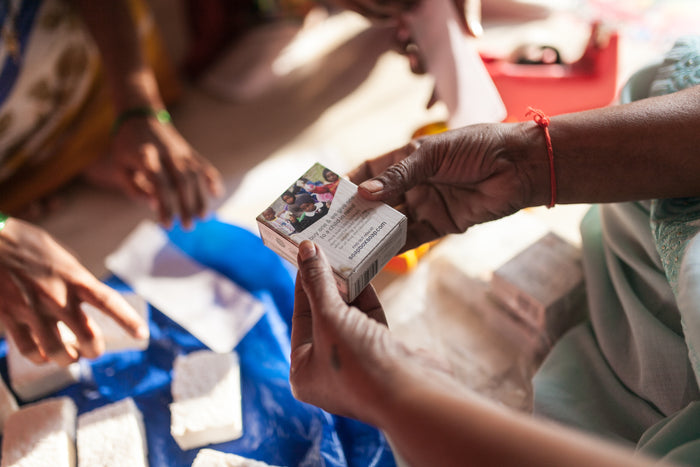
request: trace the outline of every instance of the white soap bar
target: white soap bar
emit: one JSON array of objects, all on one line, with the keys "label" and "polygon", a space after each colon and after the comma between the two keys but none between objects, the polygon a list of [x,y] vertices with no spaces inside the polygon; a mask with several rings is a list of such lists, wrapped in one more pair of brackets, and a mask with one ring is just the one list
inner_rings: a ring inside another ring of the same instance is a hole
[{"label": "white soap bar", "polygon": [[265,311],[263,304],[251,294],[221,274],[196,262],[170,241],[162,228],[151,221],[143,221],[115,252],[107,257],[106,264],[108,268],[127,283],[140,295],[156,308],[175,321],[211,349],[218,352],[231,352],[249,330],[255,325]]},{"label": "white soap bar", "polygon": [[216,353],[206,349],[177,357],[174,363],[171,389],[174,402],[170,405],[171,417],[171,433],[181,449],[186,450],[210,444],[233,440],[242,437],[242,417],[240,371],[238,356],[234,353]]},{"label": "white soap bar", "polygon": [[36,364],[21,354],[11,338],[7,337],[7,360],[10,385],[18,397],[24,401],[31,401],[55,392],[79,381],[80,377],[80,367],[77,362],[64,367],[52,362]]},{"label": "white soap bar", "polygon": [[59,397],[45,400],[24,406],[10,416],[6,422],[2,443],[2,467],[31,467],[40,466],[63,467],[74,467],[76,463],[75,442],[75,429],[77,409],[73,401],[67,397]]},{"label": "white soap bar", "polygon": [[513,313],[536,329],[541,331],[554,343],[564,332],[582,320],[585,314],[585,287],[580,250],[554,233],[550,232],[529,246],[495,271],[491,283],[491,295],[509,308]]},{"label": "white soap bar", "polygon": [[[89,303],[83,302],[81,305],[82,310],[98,325],[102,333],[105,345],[105,352],[114,352],[126,350],[143,350],[147,348],[149,341],[148,337],[139,339],[132,336],[113,319],[100,310]],[[122,295],[144,321],[148,323],[148,305],[145,300],[135,293],[123,293]]]},{"label": "white soap bar", "polygon": [[4,427],[5,422],[10,415],[18,410],[18,405],[16,400],[14,396],[10,391],[7,386],[4,380],[0,377],[0,434],[2,434]]},{"label": "white soap bar", "polygon": [[264,462],[229,453],[222,452],[211,449],[201,449],[198,453],[193,462],[191,467],[274,467]]},{"label": "white soap bar", "polygon": [[124,467],[148,467],[146,438],[142,414],[131,397],[103,406],[78,416],[77,433],[77,443],[78,465],[83,466]]}]

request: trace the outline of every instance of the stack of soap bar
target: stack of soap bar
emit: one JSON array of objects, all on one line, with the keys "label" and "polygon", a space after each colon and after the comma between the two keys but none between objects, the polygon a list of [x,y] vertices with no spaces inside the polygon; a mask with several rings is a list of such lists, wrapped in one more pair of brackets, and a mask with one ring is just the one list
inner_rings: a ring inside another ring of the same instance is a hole
[{"label": "stack of soap bar", "polygon": [[186,450],[210,444],[233,440],[242,437],[242,417],[240,371],[238,356],[234,353],[218,353],[207,350],[201,350],[177,357],[174,363],[172,385],[171,387],[173,402],[170,406],[171,416],[171,433],[181,449]]},{"label": "stack of soap bar", "polygon": [[45,400],[24,406],[19,410],[11,415],[6,422],[2,443],[2,467],[46,466],[57,467],[74,467],[76,462],[75,443],[76,407],[73,401],[67,397],[60,397]]},{"label": "stack of soap bar", "polygon": [[582,319],[585,313],[585,287],[580,255],[580,250],[553,233],[548,233],[495,271],[492,278],[490,292],[491,296],[503,304],[522,321],[539,332],[550,342],[554,342],[564,332]]},{"label": "stack of soap bar", "polygon": [[101,466],[106,467],[113,466],[148,467],[147,452],[147,446],[142,414],[131,398],[126,398],[119,401],[103,406],[78,416],[77,442],[78,466]]},{"label": "stack of soap bar", "polygon": [[16,400],[13,394],[9,390],[4,380],[0,377],[0,434],[2,434],[4,427],[6,421],[9,416],[18,410],[18,405]]},{"label": "stack of soap bar", "polygon": [[79,381],[80,375],[80,367],[77,362],[64,367],[52,362],[36,364],[21,354],[12,339],[7,337],[7,362],[10,385],[18,397],[25,401],[31,401],[55,392]]},{"label": "stack of soap bar", "polygon": [[[131,335],[113,319],[100,310],[88,303],[84,302],[81,305],[82,310],[96,323],[101,330],[105,345],[105,352],[114,352],[126,350],[143,350],[147,348],[149,341],[148,337],[141,339],[136,338]],[[148,323],[148,305],[145,300],[138,295],[133,293],[123,293],[122,295],[144,321]]]},{"label": "stack of soap bar", "polygon": [[264,462],[243,457],[235,454],[225,453],[211,449],[201,449],[198,453],[193,462],[191,467],[274,467]]}]

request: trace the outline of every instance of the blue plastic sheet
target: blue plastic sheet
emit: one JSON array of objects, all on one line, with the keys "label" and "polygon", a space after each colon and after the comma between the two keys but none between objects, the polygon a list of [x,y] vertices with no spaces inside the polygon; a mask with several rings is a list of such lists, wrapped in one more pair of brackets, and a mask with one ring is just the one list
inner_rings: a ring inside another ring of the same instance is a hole
[{"label": "blue plastic sheet", "polygon": [[[235,349],[240,356],[244,435],[239,440],[208,446],[213,449],[233,453],[282,466],[367,466],[374,467],[395,466],[395,461],[383,435],[376,429],[356,421],[331,415],[315,407],[299,402],[292,396],[288,380],[289,365],[291,317],[293,308],[294,270],[263,245],[259,237],[244,229],[213,219],[198,223],[193,231],[185,231],[177,226],[168,232],[170,240],[192,258],[229,278],[253,294],[265,305],[266,313]],[[77,403],[79,414],[131,395],[143,414],[146,427],[150,465],[154,467],[190,466],[199,449],[182,452],[170,434],[170,415],[168,406],[172,401],[170,386],[174,358],[178,355],[205,348],[203,344],[165,315],[151,306],[150,313],[150,344],[146,351],[131,351],[105,355],[86,364],[90,377],[57,393],[70,396]],[[4,340],[0,348],[0,370],[7,381]],[[114,276],[105,281],[117,290],[128,290],[127,286]]]}]

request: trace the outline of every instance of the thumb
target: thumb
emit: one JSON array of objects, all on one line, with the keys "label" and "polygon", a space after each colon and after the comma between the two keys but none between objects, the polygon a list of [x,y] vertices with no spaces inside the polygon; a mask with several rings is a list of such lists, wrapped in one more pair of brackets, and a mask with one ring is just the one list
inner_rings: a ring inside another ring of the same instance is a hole
[{"label": "thumb", "polygon": [[427,152],[423,150],[425,144],[418,140],[414,140],[395,152],[408,155],[387,168],[381,173],[373,178],[365,181],[358,186],[358,190],[363,198],[388,202],[392,200],[400,199],[408,190],[426,181],[434,174],[434,170],[431,166]]},{"label": "thumb", "polygon": [[299,247],[298,259],[299,271],[301,275],[303,289],[308,299],[312,314],[330,316],[340,313],[340,310],[347,308],[338,291],[332,270],[323,252],[312,242],[308,240],[304,240]]}]

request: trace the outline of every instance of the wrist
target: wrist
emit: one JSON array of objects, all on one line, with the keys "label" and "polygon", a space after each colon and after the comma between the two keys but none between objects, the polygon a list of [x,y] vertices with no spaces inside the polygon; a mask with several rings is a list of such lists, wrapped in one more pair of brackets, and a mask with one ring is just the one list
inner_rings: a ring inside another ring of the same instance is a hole
[{"label": "wrist", "polygon": [[457,397],[467,396],[471,393],[457,380],[448,368],[446,363],[425,354],[404,349],[406,353],[397,360],[390,371],[383,370],[382,391],[378,393],[383,395],[375,404],[372,424],[389,433],[406,428],[404,422],[411,420],[415,423],[414,415],[421,411],[427,400],[447,394]]},{"label": "wrist", "polygon": [[[532,120],[514,124],[513,130],[505,142],[509,155],[514,161],[523,191],[524,208],[544,205],[549,207],[553,198],[551,172],[552,167],[548,158],[547,139],[546,134],[540,126]],[[556,190],[553,197],[556,199]]]},{"label": "wrist", "polygon": [[141,69],[129,73],[121,80],[112,83],[115,112],[118,114],[132,108],[141,107],[150,107],[158,109],[166,107],[161,97],[158,85],[154,75],[149,69]]},{"label": "wrist", "polygon": [[0,213],[0,231],[2,231],[6,226],[10,218],[10,216],[1,212]]},{"label": "wrist", "polygon": [[126,109],[117,115],[113,123],[111,131],[112,136],[116,135],[119,131],[123,124],[132,119],[145,118],[151,118],[162,124],[168,124],[172,123],[172,119],[168,111],[164,108],[155,108],[148,106],[138,106]]}]

